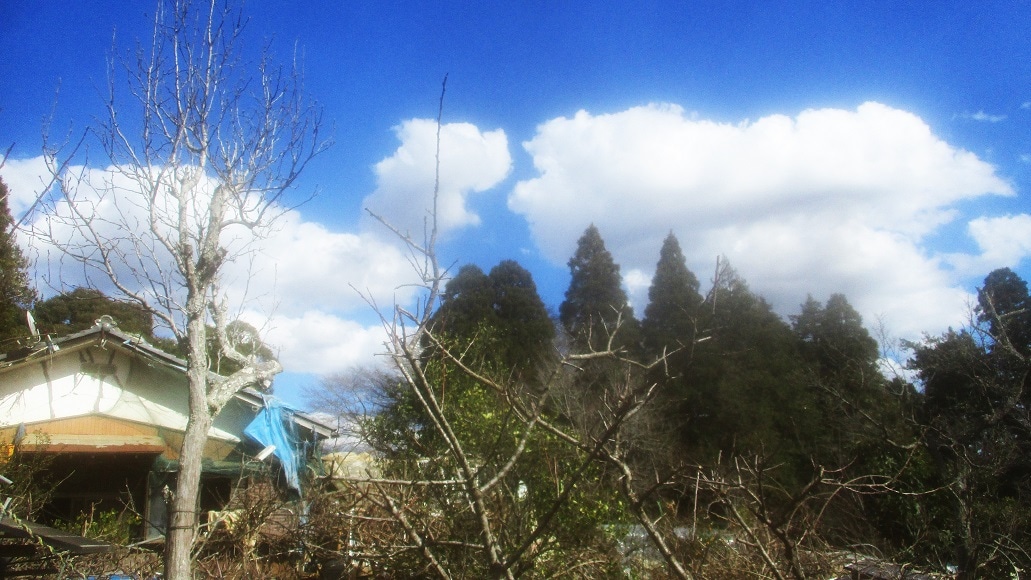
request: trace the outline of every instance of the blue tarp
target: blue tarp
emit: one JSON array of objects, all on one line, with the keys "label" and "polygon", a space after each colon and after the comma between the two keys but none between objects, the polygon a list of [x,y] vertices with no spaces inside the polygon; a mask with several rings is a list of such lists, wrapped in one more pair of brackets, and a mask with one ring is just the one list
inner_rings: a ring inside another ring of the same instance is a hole
[{"label": "blue tarp", "polygon": [[278,458],[289,486],[300,493],[300,475],[304,467],[305,453],[305,445],[298,435],[296,425],[291,418],[294,411],[280,402],[270,397],[264,397],[264,407],[245,429],[243,433],[264,447],[275,445],[274,455]]}]

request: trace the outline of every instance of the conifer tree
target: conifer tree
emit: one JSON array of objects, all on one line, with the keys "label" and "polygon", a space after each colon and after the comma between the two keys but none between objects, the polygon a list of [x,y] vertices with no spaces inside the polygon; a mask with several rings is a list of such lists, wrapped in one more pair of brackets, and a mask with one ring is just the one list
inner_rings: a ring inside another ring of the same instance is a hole
[{"label": "conifer tree", "polygon": [[477,265],[465,265],[446,286],[441,298],[441,305],[433,318],[433,332],[439,337],[446,336],[466,341],[490,340],[491,363],[499,369],[529,378],[534,367],[550,356],[555,330],[530,273],[515,261],[507,259],[496,265],[487,276]]},{"label": "conifer tree", "polygon": [[692,344],[696,331],[697,311],[703,299],[699,293],[699,282],[695,275],[687,268],[685,259],[678,241],[674,234],[670,233],[664,241],[649,292],[649,303],[645,310],[645,316],[642,322],[642,334],[645,347],[651,354],[660,354],[664,348],[671,351]]},{"label": "conifer tree", "polygon": [[747,282],[725,263],[721,269],[710,302],[706,303],[702,319],[711,339],[698,344],[683,382],[682,401],[678,407],[682,437],[687,455],[700,461],[710,460],[722,454],[763,455],[780,462],[792,462],[783,475],[789,481],[797,473],[796,466],[810,467],[799,448],[798,433],[804,432],[809,426],[800,424],[808,418],[795,412],[805,406],[804,395],[799,387],[796,374],[800,365],[790,327],[779,317],[768,302],[750,289]]},{"label": "conifer tree", "polygon": [[492,307],[505,337],[505,345],[499,353],[504,367],[529,379],[534,378],[530,375],[540,363],[551,358],[554,353],[553,343],[555,335],[555,328],[529,271],[513,260],[504,260],[493,268],[488,276],[493,293]]},{"label": "conifer tree", "polygon": [[7,339],[28,336],[28,330],[26,324],[25,312],[31,308],[36,296],[35,292],[29,285],[28,262],[17,243],[14,227],[14,221],[8,203],[8,189],[5,183],[0,179],[0,353],[15,345]]},{"label": "conifer tree", "polygon": [[879,427],[890,423],[894,402],[885,389],[885,379],[879,368],[879,346],[863,325],[862,317],[851,305],[843,294],[834,293],[824,305],[809,295],[799,315],[790,317],[807,375],[806,381],[810,386],[810,395],[815,402],[813,408],[818,411],[823,420],[808,431],[824,462],[847,462],[851,450],[869,440],[882,437]]},{"label": "conifer tree", "polygon": [[831,294],[825,306],[811,296],[807,297],[799,315],[791,317],[794,332],[801,342],[801,353],[816,366],[822,376],[847,374],[869,380],[879,377],[877,369],[878,345],[863,325],[862,318],[842,293]]},{"label": "conifer tree", "polygon": [[458,273],[446,285],[442,293],[440,306],[433,318],[432,332],[439,336],[446,334],[472,339],[478,327],[484,324],[495,325],[494,314],[491,304],[493,299],[490,281],[482,269],[475,265],[469,264],[460,268]]},{"label": "conifer tree", "polygon": [[622,324],[615,344],[620,345],[634,344],[639,334],[639,328],[621,284],[620,269],[607,249],[597,228],[592,223],[580,238],[575,253],[568,263],[571,274],[571,280],[560,308],[560,321],[576,346],[583,348],[604,349],[611,334],[617,330],[617,320]]},{"label": "conifer tree", "polygon": [[977,316],[980,323],[986,324],[991,335],[1005,348],[1012,348],[1018,353],[1025,356],[1031,354],[1031,298],[1028,291],[1027,283],[1009,268],[1001,268],[993,271],[985,278],[983,287],[978,294]]}]

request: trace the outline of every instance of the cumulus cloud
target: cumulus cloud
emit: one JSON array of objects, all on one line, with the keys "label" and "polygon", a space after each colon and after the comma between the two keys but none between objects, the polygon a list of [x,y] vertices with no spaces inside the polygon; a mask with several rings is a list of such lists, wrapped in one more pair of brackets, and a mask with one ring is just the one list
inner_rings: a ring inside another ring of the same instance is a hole
[{"label": "cumulus cloud", "polygon": [[[916,115],[876,103],[866,103],[853,110],[817,109],[730,124],[699,118],[674,105],[650,105],[601,116],[585,112],[544,122],[524,145],[538,174],[516,184],[508,199],[508,208],[526,218],[537,246],[555,264],[564,264],[586,226],[595,222],[621,267],[635,307],[641,314],[662,239],[671,230],[678,236],[690,265],[704,284],[720,254],[783,313],[794,313],[808,292],[820,298],[843,291],[872,325],[881,315],[890,330],[905,337],[959,322],[970,299],[958,278],[1019,262],[1031,253],[1031,216],[966,216],[961,203],[987,195],[1013,196],[1013,188],[987,162],[942,140]],[[286,211],[264,240],[238,239],[251,253],[227,265],[226,290],[244,302],[242,317],[263,330],[289,372],[331,373],[368,362],[381,349],[384,336],[359,290],[384,307],[413,300],[412,275],[404,252],[381,226],[338,232],[297,211]],[[496,187],[511,173],[512,163],[504,130],[487,131],[457,122],[442,127],[440,226],[454,235],[491,217],[477,215],[473,198]],[[398,148],[374,167],[378,185],[363,203],[401,228],[420,233],[433,190],[436,126],[434,121],[414,119],[397,126]],[[17,213],[31,205],[42,182],[42,159],[8,160],[2,171]],[[951,223],[968,223],[967,234],[979,250],[972,254],[937,254],[927,243]],[[98,216],[128,206],[96,197],[91,199]],[[104,169],[91,170],[92,183],[104,183]],[[54,254],[39,253],[44,262]]]},{"label": "cumulus cloud", "polygon": [[[223,269],[222,289],[230,299],[234,312],[263,331],[263,339],[280,352],[281,361],[289,372],[336,372],[371,356],[376,347],[382,351],[383,331],[378,325],[368,326],[365,322],[374,317],[368,300],[389,308],[396,300],[402,304],[412,300],[414,275],[404,253],[395,240],[366,232],[337,232],[309,220],[296,210],[272,209],[281,213],[273,226],[257,237],[244,228],[230,228],[223,239],[231,250]],[[94,168],[72,167],[69,182],[76,195],[74,202],[114,249],[112,265],[129,289],[151,295],[157,290],[182,302],[171,258],[151,236],[147,227],[148,205],[116,167]],[[46,293],[88,284],[117,296],[106,275],[87,271],[62,255],[52,242],[68,247],[88,247],[83,235],[67,222],[71,205],[61,200],[52,203],[48,212],[34,215],[26,227],[53,239],[22,234],[18,240],[35,260],[37,287]],[[9,160],[2,170],[5,183],[38,184],[43,165],[40,159]],[[42,185],[18,193],[19,208],[26,209]],[[148,277],[136,279],[134,273],[147,271]]]},{"label": "cumulus cloud", "polygon": [[[388,309],[395,303],[408,304],[415,298],[415,277],[400,242],[380,225],[365,221],[357,231],[335,231],[296,210],[279,209],[280,217],[259,238],[240,228],[227,231],[226,242],[234,251],[224,267],[223,287],[237,315],[262,330],[263,339],[277,350],[287,372],[332,373],[372,361],[374,354],[383,352],[384,330],[376,321],[370,302]],[[469,206],[470,197],[493,187],[508,175],[512,163],[504,130],[482,131],[469,123],[444,124],[441,131],[440,227],[445,231],[478,224],[481,218]],[[420,233],[432,199],[436,148],[436,121],[415,118],[395,128],[401,143],[395,152],[374,166],[378,187],[363,203],[402,229]],[[174,272],[168,254],[149,241],[142,246],[158,248],[141,262],[128,234],[146,232],[149,204],[135,196],[138,189],[116,167],[98,168],[75,167],[70,169],[78,205],[120,250],[114,263],[119,275],[128,276],[138,270]],[[91,283],[107,292],[113,291],[102,275],[86,279],[82,268],[60,258],[60,252],[41,239],[22,236],[20,240],[37,259],[36,272],[43,277],[37,284],[43,290],[58,282],[65,288]],[[27,210],[49,180],[42,157],[22,160],[8,159],[2,176],[11,189],[11,208],[16,215]],[[64,244],[82,242],[82,235],[60,221],[38,213],[31,225],[39,231],[47,231]],[[58,215],[69,215],[69,205],[59,201],[50,209]],[[147,289],[144,281],[130,283],[134,289]],[[203,209],[203,191],[195,204]]]},{"label": "cumulus cloud", "polygon": [[[270,236],[259,241],[254,261],[240,260],[228,266],[228,273],[239,281],[248,280],[247,291],[252,297],[269,296],[275,299],[274,310],[278,315],[293,317],[304,315],[315,305],[325,312],[352,312],[369,308],[364,295],[384,304],[392,304],[395,298],[403,303],[409,300],[413,291],[409,284],[414,280],[411,268],[400,248],[394,242],[371,233],[336,232],[319,223],[306,220],[299,212],[291,211],[281,216]],[[238,282],[236,290],[243,291],[243,284]]]},{"label": "cumulus cloud", "polygon": [[322,374],[336,373],[357,366],[369,366],[384,350],[385,331],[380,325],[364,325],[354,320],[330,312],[314,309],[297,315],[291,316],[274,315],[270,319],[265,313],[250,313],[243,316],[246,320],[263,325],[265,341],[276,349],[279,359],[288,371]]},{"label": "cumulus cloud", "polygon": [[4,162],[3,177],[9,192],[9,206],[13,215],[19,216],[29,209],[36,200],[38,194],[49,182],[47,166],[44,157],[39,156],[34,158],[24,159],[8,159]]},{"label": "cumulus cloud", "polygon": [[[505,178],[511,170],[512,160],[509,152],[506,134],[501,129],[483,132],[470,123],[450,123],[442,126],[440,132],[440,178],[438,204],[438,226],[444,231],[478,225],[482,220],[469,206],[469,197],[492,188]],[[388,218],[392,225],[404,231],[420,235],[432,205],[436,167],[437,137],[437,122],[429,119],[412,119],[395,128],[400,145],[393,155],[376,164],[377,190],[364,199],[363,207]]]},{"label": "cumulus cloud", "polygon": [[629,285],[637,305],[646,303],[638,278],[653,271],[662,239],[671,229],[679,238],[693,270],[704,280],[718,254],[725,254],[746,279],[784,313],[794,312],[808,291],[821,298],[833,292],[845,292],[870,323],[882,314],[891,331],[908,334],[954,322],[969,300],[946,263],[924,245],[929,236],[958,217],[957,202],[985,195],[1014,195],[1013,189],[984,161],[939,139],[918,116],[877,103],[866,103],[853,110],[811,109],[792,117],[776,115],[734,124],[695,118],[676,105],[649,105],[602,116],[585,112],[544,122],[525,145],[539,174],[516,185],[508,200],[510,209],[526,217],[537,244],[548,258],[559,265],[571,254],[575,241],[589,223],[596,224],[625,272],[635,273]]},{"label": "cumulus cloud", "polygon": [[970,221],[967,227],[969,236],[977,243],[980,253],[976,255],[964,254],[952,254],[948,256],[949,261],[959,270],[973,275],[985,273],[997,267],[1015,267],[1025,258],[1031,255],[1031,215],[1024,214],[996,217],[979,217]]}]

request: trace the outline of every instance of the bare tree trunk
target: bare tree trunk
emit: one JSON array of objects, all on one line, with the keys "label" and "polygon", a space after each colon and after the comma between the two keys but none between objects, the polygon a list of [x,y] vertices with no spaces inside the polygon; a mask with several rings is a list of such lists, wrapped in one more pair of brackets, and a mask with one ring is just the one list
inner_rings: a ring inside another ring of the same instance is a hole
[{"label": "bare tree trunk", "polygon": [[192,412],[185,431],[175,492],[172,502],[166,539],[165,572],[166,578],[173,580],[191,578],[192,550],[196,534],[203,452],[212,418],[206,411]]},{"label": "bare tree trunk", "polygon": [[206,345],[207,331],[203,314],[204,310],[203,295],[192,292],[186,308],[194,310],[187,323],[190,356],[187,371],[189,383],[189,415],[180,452],[175,495],[172,500],[166,540],[165,569],[166,579],[175,580],[191,578],[192,551],[197,529],[197,516],[204,449],[213,418],[208,402],[207,390],[208,360]]}]

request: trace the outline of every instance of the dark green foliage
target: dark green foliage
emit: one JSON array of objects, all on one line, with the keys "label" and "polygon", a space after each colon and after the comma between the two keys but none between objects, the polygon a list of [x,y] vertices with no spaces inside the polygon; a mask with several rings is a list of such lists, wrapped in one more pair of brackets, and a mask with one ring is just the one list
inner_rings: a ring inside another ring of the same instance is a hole
[{"label": "dark green foliage", "polygon": [[[845,512],[850,521],[843,524],[835,521],[851,535],[841,534],[839,544],[855,542],[857,538],[874,545],[896,562],[910,562],[933,567],[950,560],[950,519],[953,513],[949,493],[930,453],[922,446],[894,445],[883,439],[877,440],[870,438],[854,446],[854,462],[848,466],[847,475],[889,478],[891,491],[881,488],[851,499],[854,503]],[[901,427],[891,433],[891,440],[908,443],[919,439],[919,429]]]},{"label": "dark green foliage", "polygon": [[[553,360],[555,330],[529,272],[514,261],[506,260],[494,267],[488,276],[476,265],[464,265],[455,277],[448,282],[442,295],[440,308],[433,315],[430,326],[433,337],[425,353],[426,368],[432,384],[440,385],[442,401],[461,414],[457,420],[461,425],[467,412],[477,416],[491,413],[490,405],[499,403],[491,392],[466,376],[441,354],[442,348],[461,358],[462,363],[499,382],[533,386],[541,378],[536,374]],[[433,427],[412,390],[399,381],[380,381],[382,398],[377,405],[383,409],[377,420],[377,439],[387,452],[406,450],[425,456],[441,452]],[[491,434],[496,434],[495,425],[477,437],[477,441],[486,441]]]},{"label": "dark green foliage", "polygon": [[[969,577],[997,577],[1031,563],[1024,546],[1031,545],[1031,393],[1031,319],[1027,283],[1005,268],[989,275],[979,296],[976,327],[930,339],[914,348],[911,368],[917,372],[920,388],[881,375],[879,347],[844,294],[832,294],[824,304],[810,296],[788,323],[727,266],[719,270],[715,287],[704,300],[673,235],[663,245],[640,331],[641,354],[653,356],[688,345],[648,379],[660,382],[653,423],[635,433],[633,463],[648,473],[675,473],[686,465],[715,473],[745,464],[763,467],[762,480],[746,481],[773,519],[812,512],[797,519],[754,523],[779,533],[819,539],[828,546],[868,545],[894,559],[932,567],[957,562]],[[473,266],[466,267],[448,284],[432,326],[433,336],[471,368],[493,381],[526,384],[542,367],[554,335],[529,274],[515,263],[502,263],[488,274]],[[463,372],[455,362],[429,348],[425,362],[426,377],[458,437],[487,479],[515,448],[523,432],[506,397],[530,395],[534,390],[500,392]],[[570,263],[572,280],[560,313],[574,351],[603,348],[618,312],[630,313],[614,262],[593,225],[583,236]],[[382,388],[389,409],[374,420],[378,444],[398,478],[440,479],[457,472],[453,457],[409,387],[396,380]],[[534,435],[491,501],[493,515],[505,514],[506,533],[515,541],[556,500],[557,485],[585,456],[542,431]],[[603,544],[595,535],[601,523],[624,521],[626,507],[615,495],[606,468],[588,463],[589,476],[561,509],[543,549],[567,554]],[[582,396],[583,416],[596,416],[609,391],[579,388],[610,385],[628,369],[592,360],[572,371],[574,392]],[[434,511],[452,514],[441,537],[472,543],[473,515],[450,492],[426,490],[419,517],[431,518]],[[684,479],[650,497],[693,506],[693,482]],[[458,549],[444,552],[452,571],[482,575],[476,559]],[[574,423],[579,415],[546,407],[549,421]],[[701,503],[717,507],[720,489],[701,487]],[[548,557],[542,555],[526,573],[542,572]],[[671,451],[662,459],[649,446]],[[638,346],[624,337],[616,346]]]},{"label": "dark green foliage", "polygon": [[[657,425],[665,427],[667,441],[678,441],[677,431],[692,428],[685,419],[689,417],[698,417],[706,413],[701,403],[705,389],[691,372],[695,351],[694,345],[703,313],[698,280],[688,267],[676,237],[671,232],[664,241],[649,292],[649,300],[641,326],[642,344],[645,356],[653,360],[663,356],[668,357],[663,365],[655,367],[649,374],[649,379],[662,385],[657,394]],[[697,441],[697,433],[681,432],[682,438]]]},{"label": "dark green foliage", "polygon": [[799,315],[791,317],[794,331],[801,343],[801,352],[822,376],[851,375],[856,378],[869,380],[877,375],[876,363],[879,354],[877,342],[870,335],[863,325],[861,317],[843,294],[832,294],[825,307],[809,295]]},{"label": "dark green foliage", "polygon": [[[185,358],[186,348],[171,338],[156,336],[154,332],[153,316],[139,305],[110,298],[98,290],[89,288],[76,288],[70,292],[58,295],[36,304],[34,317],[40,333],[63,336],[91,328],[103,316],[111,316],[121,331],[140,336],[166,353]],[[270,348],[261,341],[255,327],[238,319],[227,324],[227,335],[232,346],[243,355],[255,357],[259,360],[271,360],[276,356]],[[213,371],[226,376],[241,368],[239,364],[223,356],[218,349],[213,327],[209,327],[208,338],[209,367]]]},{"label": "dark green foliage", "polygon": [[702,442],[701,452],[710,458],[719,453],[787,457],[799,456],[798,437],[812,420],[806,413],[805,394],[800,387],[798,354],[789,328],[765,300],[751,292],[746,283],[729,270],[724,273],[715,294],[716,302],[703,319],[711,338],[699,344],[685,386],[685,442],[692,447]]},{"label": "dark green foliage", "polygon": [[[965,573],[983,575],[988,556],[1005,554],[1020,561],[1022,555],[1008,553],[1015,546],[1031,544],[1031,486],[1028,481],[1031,474],[1031,434],[1027,427],[1027,408],[1008,396],[1019,388],[996,365],[1001,361],[967,332],[950,332],[915,349],[912,363],[924,385],[924,403],[921,419],[925,429],[924,444],[934,461],[938,476],[947,487],[951,506],[942,526],[949,532],[946,544],[950,557]],[[995,544],[998,539],[1005,540],[1008,549],[997,553]],[[1025,552],[1025,565],[1031,563]]]},{"label": "dark green foliage", "polygon": [[639,329],[626,295],[621,286],[620,269],[605,246],[597,228],[592,223],[578,241],[577,249],[568,263],[571,274],[570,284],[559,310],[561,323],[577,347],[583,349],[604,350],[612,333],[616,332],[617,319],[623,324],[615,343],[616,346],[635,345],[638,339]]},{"label": "dark green foliage", "polygon": [[954,435],[964,439],[970,437],[980,429],[973,423],[990,411],[988,400],[981,396],[982,385],[991,378],[992,373],[981,347],[968,331],[950,331],[940,337],[929,339],[922,345],[916,346],[910,365],[917,370],[923,386],[923,410],[926,421],[939,421],[948,426]]},{"label": "dark green foliage", "polygon": [[805,374],[809,401],[819,419],[806,436],[811,443],[810,452],[824,465],[842,466],[854,462],[856,450],[867,439],[880,439],[886,425],[898,422],[896,402],[885,389],[885,380],[878,367],[879,346],[863,325],[861,317],[843,294],[832,294],[825,305],[809,296],[803,305],[799,315],[791,317]]},{"label": "dark green foliage", "polygon": [[[504,524],[498,529],[499,541],[506,554],[517,547],[557,503],[559,507],[537,549],[520,564],[519,573],[545,576],[576,560],[574,554],[591,552],[612,542],[604,536],[603,525],[621,521],[624,513],[613,486],[605,485],[600,464],[588,462],[574,492],[559,500],[570,474],[585,461],[585,454],[537,427],[525,443],[525,448],[503,479],[483,497],[493,519]],[[428,385],[468,459],[474,462],[480,483],[496,476],[508,463],[525,434],[525,424],[517,419],[503,394],[463,372],[449,357],[429,356],[423,367]],[[383,408],[369,423],[367,433],[373,446],[383,455],[385,474],[392,478],[425,481],[453,478],[461,473],[456,458],[426,412],[412,386],[397,380],[380,383]],[[475,515],[454,484],[442,486],[420,486],[412,491],[407,517],[419,525],[434,529],[434,536],[455,544],[451,547],[437,545],[437,556],[452,574],[463,577],[490,577],[479,552],[460,544],[474,545],[480,541]],[[475,340],[446,334],[439,345],[461,355],[463,363],[501,384],[510,385],[508,395],[516,395],[523,389],[511,385],[515,375],[496,360],[508,339],[484,323],[470,330]]]},{"label": "dark green foliage", "polygon": [[673,377],[666,388],[663,410],[668,424],[675,425],[681,456],[690,464],[708,465],[721,456],[766,457],[770,463],[788,463],[776,472],[786,485],[805,481],[812,467],[808,457],[808,430],[818,425],[819,420],[802,380],[802,365],[791,330],[766,301],[752,292],[733,270],[725,266],[709,299],[698,309],[697,322],[701,338],[681,376]]},{"label": "dark green foliage", "polygon": [[493,322],[494,315],[493,306],[494,297],[489,278],[477,265],[466,265],[461,267],[457,275],[448,282],[441,296],[441,305],[434,317],[434,323],[431,328],[433,333],[438,335],[453,334],[472,338],[477,327],[484,321]]},{"label": "dark green foliage", "polygon": [[979,295],[979,321],[983,327],[961,332],[953,331],[915,347],[912,363],[924,384],[926,418],[929,422],[939,420],[952,438],[970,444],[984,437],[987,430],[1002,429],[1009,431],[1010,436],[1001,436],[1002,440],[1025,445],[1031,442],[1031,393],[1028,389],[1031,372],[1031,360],[1026,353],[1022,337],[1031,336],[1031,316],[1026,316],[1029,301],[1026,283],[1006,268],[990,273]]},{"label": "dark green foliage", "polygon": [[1031,299],[1026,282],[1008,268],[1001,268],[992,272],[985,278],[983,287],[978,295],[978,321],[987,325],[991,336],[1010,345],[1019,353],[1026,356],[1031,354]]},{"label": "dark green foliage", "polygon": [[671,232],[664,241],[649,292],[649,301],[641,327],[645,350],[652,356],[680,349],[683,355],[673,357],[678,361],[689,358],[696,332],[702,297],[699,293],[699,283],[696,277],[688,268],[677,238]]},{"label": "dark green foliage", "polygon": [[[621,521],[622,509],[614,487],[604,485],[601,464],[586,459],[586,454],[537,426],[523,443],[527,425],[512,411],[512,397],[526,402],[539,400],[543,379],[554,365],[554,328],[529,273],[514,261],[504,261],[485,274],[476,266],[466,266],[448,283],[430,325],[432,338],[427,340],[420,365],[422,378],[411,384],[399,379],[377,380],[379,413],[368,422],[366,432],[372,445],[384,456],[386,475],[394,479],[435,480],[454,478],[461,473],[460,461],[420,400],[432,394],[465,456],[474,464],[479,484],[492,479],[504,468],[508,473],[483,496],[492,521],[502,522],[497,531],[502,550],[508,554],[519,546],[543,518],[549,518],[546,534],[519,566],[516,575],[548,575],[577,560],[573,554],[590,553],[612,543],[604,535],[602,525]],[[434,530],[433,535],[454,544],[434,546],[448,572],[461,577],[489,577],[481,553],[468,547],[481,541],[479,524],[457,484],[415,487],[407,518]],[[463,371],[453,357],[493,383],[483,381]],[[575,485],[570,495],[562,496],[565,485]],[[580,473],[577,480],[570,480],[571,473]],[[515,453],[521,442],[525,445],[521,453]],[[558,512],[548,515],[557,504]]]},{"label": "dark green foliage", "polygon": [[460,337],[474,342],[482,330],[487,329],[495,337],[492,341],[492,357],[495,365],[507,369],[526,381],[536,381],[535,372],[545,362],[553,358],[555,329],[529,272],[515,261],[505,260],[494,267],[487,276],[475,265],[464,266],[454,278],[448,282],[442,295],[441,306],[434,315],[431,330],[437,336]]},{"label": "dark green foliage", "polygon": [[27,271],[29,262],[23,255],[15,237],[14,222],[8,203],[9,192],[5,183],[0,179],[0,353],[16,345],[8,340],[29,336],[25,312],[31,309],[36,297],[35,291],[31,288]]},{"label": "dark green foliage", "polygon": [[107,315],[112,317],[122,331],[140,335],[149,340],[153,339],[153,319],[151,314],[137,304],[116,300],[108,297],[98,290],[87,288],[76,288],[70,292],[57,295],[39,303],[35,309],[35,318],[39,332],[60,336],[75,333],[92,327],[101,316]]},{"label": "dark green foliage", "polygon": [[1011,572],[1013,566],[1031,568],[1031,555],[1021,547],[1031,545],[1031,403],[1028,387],[1031,363],[1026,353],[1025,337],[1031,336],[1031,317],[1025,316],[1028,300],[1026,283],[1007,268],[990,273],[979,295],[978,326],[968,331],[952,331],[915,346],[911,367],[917,371],[924,389],[920,419],[925,432],[924,445],[934,461],[938,476],[948,487],[952,506],[947,525],[951,555],[965,577],[990,577]]},{"label": "dark green foliage", "polygon": [[530,273],[515,261],[504,260],[492,269],[489,276],[494,297],[493,308],[500,332],[505,336],[505,343],[499,354],[503,365],[528,380],[533,379],[533,372],[541,367],[543,363],[553,360],[555,351],[553,344],[555,336],[555,327],[540,296]]}]

